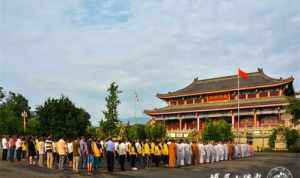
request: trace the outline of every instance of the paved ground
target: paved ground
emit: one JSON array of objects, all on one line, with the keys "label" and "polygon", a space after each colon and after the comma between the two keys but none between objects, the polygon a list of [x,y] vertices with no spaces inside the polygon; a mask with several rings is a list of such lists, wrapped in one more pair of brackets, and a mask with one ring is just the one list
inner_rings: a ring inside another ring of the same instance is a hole
[{"label": "paved ground", "polygon": [[[287,168],[291,171],[295,178],[300,178],[300,154],[292,153],[256,153],[255,157],[250,159],[229,161],[195,166],[186,167],[184,168],[170,169],[162,167],[160,168],[156,168],[144,169],[136,171],[117,172],[113,174],[109,174],[103,169],[92,177],[104,177],[111,178],[109,177],[140,178],[182,178],[186,177],[191,178],[209,178],[211,174],[220,173],[222,178],[225,173],[231,173],[234,175],[241,175],[249,173],[253,174],[257,173],[261,173],[263,178],[265,178],[268,171],[272,168],[280,166],[283,166]],[[39,177],[44,178],[53,177],[62,178],[81,177],[85,177],[82,175],[73,174],[70,170],[61,171],[55,170],[50,171],[44,168],[30,167],[23,164],[12,163],[0,161],[0,178],[35,178]]]}]

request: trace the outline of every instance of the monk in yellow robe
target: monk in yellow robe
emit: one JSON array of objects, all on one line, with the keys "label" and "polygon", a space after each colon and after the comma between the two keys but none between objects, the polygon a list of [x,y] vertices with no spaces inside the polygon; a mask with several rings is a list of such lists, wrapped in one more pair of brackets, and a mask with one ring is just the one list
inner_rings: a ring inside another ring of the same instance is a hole
[{"label": "monk in yellow robe", "polygon": [[172,140],[171,143],[168,148],[169,160],[169,168],[175,168],[176,166],[176,143],[175,145],[174,140]]}]

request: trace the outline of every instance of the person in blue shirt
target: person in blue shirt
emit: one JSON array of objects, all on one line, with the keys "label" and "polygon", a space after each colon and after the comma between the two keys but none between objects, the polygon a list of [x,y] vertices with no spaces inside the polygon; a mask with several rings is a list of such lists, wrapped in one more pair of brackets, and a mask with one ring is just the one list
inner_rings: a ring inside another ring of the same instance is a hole
[{"label": "person in blue shirt", "polygon": [[114,168],[114,159],[115,149],[115,145],[111,138],[108,138],[106,143],[105,144],[106,148],[105,146],[106,153],[107,163],[107,168],[109,172],[113,172]]}]

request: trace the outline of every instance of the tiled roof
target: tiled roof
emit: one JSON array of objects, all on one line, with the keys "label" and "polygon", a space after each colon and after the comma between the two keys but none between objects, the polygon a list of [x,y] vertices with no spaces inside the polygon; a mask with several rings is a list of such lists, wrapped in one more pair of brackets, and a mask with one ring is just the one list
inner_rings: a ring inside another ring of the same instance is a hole
[{"label": "tiled roof", "polygon": [[[184,88],[173,92],[171,92],[164,94],[157,94],[158,97],[162,99],[166,98],[170,98],[184,96],[188,96],[206,93],[212,93],[217,92],[237,90],[238,86],[237,81],[237,75],[231,75],[233,76],[228,76],[216,78],[202,80],[194,79],[194,80],[191,84]],[[264,70],[259,68],[257,72],[253,72],[248,74],[249,76],[248,80],[240,79],[240,90],[255,88],[271,87],[274,86],[281,85],[292,82],[294,80],[292,76],[286,79],[281,79],[283,78],[278,79],[272,78],[266,75],[263,71]]]}]

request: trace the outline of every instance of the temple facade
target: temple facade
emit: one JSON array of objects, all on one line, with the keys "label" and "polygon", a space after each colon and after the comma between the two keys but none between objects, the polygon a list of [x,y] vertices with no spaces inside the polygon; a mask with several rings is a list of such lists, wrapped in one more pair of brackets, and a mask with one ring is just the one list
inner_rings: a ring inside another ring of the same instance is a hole
[{"label": "temple facade", "polygon": [[[295,97],[295,92],[293,86],[294,77],[276,79],[264,74],[263,69],[259,68],[256,72],[249,73],[247,80],[240,78],[240,94],[238,95],[238,76],[236,75],[222,77],[202,80],[195,79],[191,84],[182,89],[176,91],[163,94],[157,94],[158,98],[166,102],[167,106],[160,108],[156,108],[152,110],[145,110],[145,113],[151,117],[152,121],[162,123],[166,127],[168,136],[175,138],[186,137],[193,131],[197,131],[201,132],[207,122],[211,120],[217,120],[221,119],[225,120],[232,125],[232,130],[237,138],[238,133],[241,142],[252,141],[255,149],[259,149],[268,147],[268,138],[273,128],[280,126],[292,127],[292,115],[286,112],[286,106],[289,104],[286,96]],[[239,97],[240,118],[238,124],[238,97]]]}]

